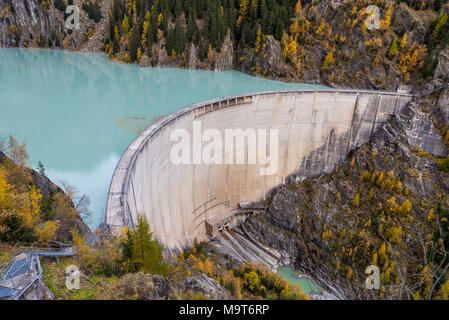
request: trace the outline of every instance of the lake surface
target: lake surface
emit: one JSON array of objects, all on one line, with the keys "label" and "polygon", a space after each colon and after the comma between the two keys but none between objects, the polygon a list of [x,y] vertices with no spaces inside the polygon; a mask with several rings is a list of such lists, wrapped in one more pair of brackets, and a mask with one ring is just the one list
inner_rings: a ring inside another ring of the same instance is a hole
[{"label": "lake surface", "polygon": [[236,71],[215,72],[211,71],[191,71],[180,69],[140,68],[134,65],[126,65],[110,62],[106,56],[98,54],[29,49],[14,49],[0,48],[0,136],[14,135],[20,142],[25,142],[30,156],[29,165],[35,169],[39,160],[44,164],[47,176],[56,183],[63,181],[75,186],[90,197],[92,216],[87,222],[92,229],[100,224],[104,213],[110,180],[121,155],[134,138],[158,116],[165,115],[190,104],[217,97],[267,90],[292,89],[307,89],[323,87],[303,84],[285,83],[252,77]]},{"label": "lake surface", "polygon": [[306,295],[315,294],[321,294],[323,290],[312,280],[306,277],[300,275],[297,271],[292,268],[288,266],[279,266],[277,273],[281,274],[281,278],[285,280],[289,280],[291,284],[299,284]]}]

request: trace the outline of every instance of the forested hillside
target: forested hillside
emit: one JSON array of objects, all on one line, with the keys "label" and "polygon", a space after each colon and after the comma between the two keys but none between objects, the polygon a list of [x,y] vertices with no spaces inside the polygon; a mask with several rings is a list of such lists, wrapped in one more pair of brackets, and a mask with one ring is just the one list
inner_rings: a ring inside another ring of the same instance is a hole
[{"label": "forested hillside", "polygon": [[449,41],[447,15],[441,1],[408,1],[409,6],[398,1],[375,1],[380,9],[380,30],[368,30],[366,26],[367,15],[366,8],[371,1],[245,0],[196,0],[192,1],[174,0],[114,0],[109,19],[109,37],[105,41],[105,51],[114,57],[127,62],[137,62],[143,65],[174,66],[223,70],[236,68],[246,72],[284,79],[321,82],[380,89],[395,89],[400,84],[420,84],[434,73],[440,50],[446,47]]},{"label": "forested hillside", "polygon": [[[255,46],[258,29],[264,34],[273,34],[277,40],[281,40],[285,27],[289,25],[295,9],[296,0],[278,1],[273,0],[257,1],[214,0],[210,1],[204,0],[185,1],[177,0],[148,1],[144,0],[129,1],[115,0],[110,20],[110,38],[114,44],[111,53],[119,52],[119,44],[125,40],[129,40],[126,47],[129,51],[131,60],[135,61],[144,53],[151,53],[152,43],[158,43],[163,37],[168,54],[173,57],[178,57],[183,55],[187,45],[193,43],[199,47],[199,58],[204,61],[213,51],[220,52],[229,29],[233,43],[237,50]],[[136,55],[139,48],[140,56]]]},{"label": "forested hillside", "polygon": [[[40,47],[101,52],[107,53],[113,60],[150,66],[221,70],[235,69],[256,75],[284,80],[321,83],[337,86],[395,90],[400,86],[424,87],[429,86],[441,55],[446,55],[449,41],[448,4],[440,0],[421,1],[315,0],[114,0],[57,0],[47,1],[31,0],[27,6],[17,0],[0,0],[0,46]],[[66,6],[73,4],[79,6],[81,15],[80,30],[65,30],[64,22],[68,15],[64,13]],[[367,5],[378,5],[380,12],[379,30],[367,28]],[[30,13],[35,6],[39,17],[35,21]]]}]

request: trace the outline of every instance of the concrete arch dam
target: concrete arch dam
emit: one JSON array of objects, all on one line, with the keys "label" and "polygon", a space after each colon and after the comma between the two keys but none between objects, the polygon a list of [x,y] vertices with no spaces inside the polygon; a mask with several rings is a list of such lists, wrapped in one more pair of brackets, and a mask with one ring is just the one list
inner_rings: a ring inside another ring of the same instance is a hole
[{"label": "concrete arch dam", "polygon": [[[196,104],[174,112],[152,124],[135,139],[124,153],[114,173],[109,190],[105,223],[115,230],[127,225],[133,229],[139,214],[144,214],[157,238],[170,250],[181,249],[192,244],[194,239],[207,240],[211,221],[227,223],[242,202],[262,202],[270,191],[291,177],[303,178],[331,171],[340,162],[344,161],[351,149],[367,142],[375,130],[410,102],[414,96],[408,94],[353,90],[306,90],[265,92],[215,99]],[[209,155],[217,156],[213,163],[204,162],[201,156],[218,132],[226,138]],[[236,139],[228,142],[226,132],[230,129],[241,129],[248,134],[241,145]],[[182,140],[190,147],[174,153],[186,155],[185,162],[173,159],[173,150],[178,150]],[[254,164],[253,153],[265,155],[265,163],[258,157]],[[254,148],[254,136],[251,132],[257,135],[257,153]],[[237,162],[239,152],[244,154],[244,161]],[[179,133],[187,134],[188,141],[180,139]],[[175,132],[180,140],[172,139]],[[277,165],[267,169],[275,160]],[[204,138],[205,134],[209,136],[209,143]],[[201,127],[199,141],[197,130]]]}]

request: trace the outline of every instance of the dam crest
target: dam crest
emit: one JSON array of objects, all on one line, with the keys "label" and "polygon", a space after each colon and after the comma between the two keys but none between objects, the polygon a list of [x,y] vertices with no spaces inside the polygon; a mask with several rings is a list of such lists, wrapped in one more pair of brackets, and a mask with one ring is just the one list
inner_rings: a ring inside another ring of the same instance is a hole
[{"label": "dam crest", "polygon": [[[378,127],[389,120],[391,116],[401,111],[413,98],[411,94],[357,90],[291,90],[254,93],[208,100],[186,107],[161,118],[146,129],[132,142],[120,159],[111,181],[107,204],[105,222],[115,232],[125,226],[134,228],[138,214],[144,214],[155,236],[170,250],[177,250],[192,245],[194,240],[206,240],[231,221],[238,220],[229,218],[242,213],[242,206],[263,202],[272,190],[290,179],[302,179],[334,170],[335,165],[345,160],[350,150],[367,142]],[[170,159],[170,153],[174,143],[170,138],[172,130],[182,129],[192,133],[194,121],[200,121],[204,129],[217,129],[223,131],[227,129],[276,129],[278,133],[278,164],[276,173],[268,175],[260,175],[261,165],[248,163],[248,143],[244,143],[245,155],[245,164],[224,163],[220,164],[174,164]]]}]

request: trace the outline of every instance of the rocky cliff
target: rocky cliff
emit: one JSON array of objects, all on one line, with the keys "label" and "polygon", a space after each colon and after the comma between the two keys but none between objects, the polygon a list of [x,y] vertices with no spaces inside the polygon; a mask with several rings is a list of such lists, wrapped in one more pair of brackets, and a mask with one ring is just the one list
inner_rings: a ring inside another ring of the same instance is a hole
[{"label": "rocky cliff", "polygon": [[60,1],[60,5],[55,8],[55,2],[44,2],[40,0],[0,0],[0,47],[34,47],[58,49],[81,50],[95,52],[100,52],[104,49],[105,34],[108,29],[108,23],[109,1],[102,1],[101,6],[102,18],[99,23],[95,23],[82,8],[84,1],[80,0],[71,1],[80,8],[80,28],[71,30],[67,29],[65,19],[69,16],[65,12],[66,2]]},{"label": "rocky cliff", "polygon": [[61,41],[65,36],[66,32],[62,18],[62,13],[53,7],[46,8],[37,0],[0,0],[0,6],[1,10],[0,19],[0,47],[20,47],[27,46],[32,43],[44,46],[48,45],[39,42],[45,39],[46,42],[49,39]]},{"label": "rocky cliff", "polygon": [[220,71],[231,70],[235,68],[234,61],[234,53],[233,44],[230,38],[230,32],[228,32],[225,39],[220,53],[216,54],[214,70],[216,71]]}]

